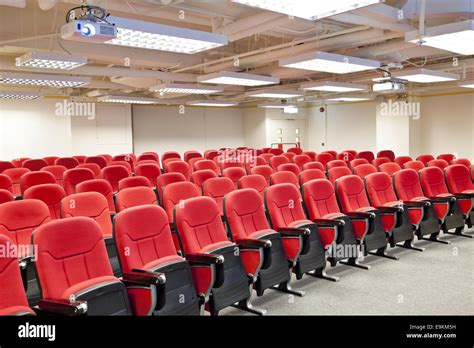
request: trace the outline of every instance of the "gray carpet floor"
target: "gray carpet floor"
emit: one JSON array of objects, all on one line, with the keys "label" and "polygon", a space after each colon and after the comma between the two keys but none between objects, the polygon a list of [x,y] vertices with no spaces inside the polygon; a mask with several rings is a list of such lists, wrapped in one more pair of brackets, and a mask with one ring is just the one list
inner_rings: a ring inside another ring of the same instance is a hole
[{"label": "gray carpet floor", "polygon": [[[306,291],[305,297],[295,297],[273,290],[266,290],[262,297],[256,298],[255,291],[251,302],[256,306],[267,309],[269,315],[474,315],[474,239],[446,234],[442,234],[441,239],[450,240],[452,244],[448,245],[425,241],[416,241],[415,245],[427,248],[424,252],[413,251],[397,247],[389,250],[390,254],[398,255],[400,259],[396,261],[370,255],[362,262],[372,266],[370,270],[364,270],[339,264],[333,268],[327,267],[327,274],[340,276],[339,282],[332,282],[306,275],[300,280],[293,279],[292,284],[293,288]],[[221,311],[220,315],[253,315],[231,307]],[[466,232],[473,235],[472,230]]]}]

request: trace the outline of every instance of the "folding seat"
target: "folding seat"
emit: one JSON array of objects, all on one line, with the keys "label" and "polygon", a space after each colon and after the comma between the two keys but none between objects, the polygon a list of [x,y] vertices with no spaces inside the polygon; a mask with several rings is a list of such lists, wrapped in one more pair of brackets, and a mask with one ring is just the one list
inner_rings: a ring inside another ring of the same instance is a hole
[{"label": "folding seat", "polygon": [[325,167],[327,163],[333,160],[335,160],[335,158],[332,154],[328,153],[321,153],[316,156],[316,161],[319,162]]},{"label": "folding seat", "polygon": [[101,174],[102,178],[108,181],[111,185],[112,189],[114,192],[118,191],[118,185],[119,181],[130,176],[130,173],[126,167],[119,165],[111,165],[113,166],[108,166],[102,169],[102,173]]},{"label": "folding seat", "polygon": [[213,160],[200,160],[202,161],[197,161],[194,165],[194,169],[195,171],[206,170],[212,170],[218,175],[220,175],[220,169],[217,165]]},{"label": "folding seat", "polygon": [[155,188],[157,184],[157,180],[160,175],[161,175],[161,171],[160,167],[156,164],[143,164],[137,163],[137,165],[135,168],[135,175],[147,178],[152,188]]},{"label": "folding seat", "polygon": [[274,154],[266,153],[259,155],[258,157],[262,158],[267,162],[265,163],[270,164],[270,159],[275,156]]},{"label": "folding seat", "polygon": [[203,183],[202,190],[202,195],[210,197],[216,201],[220,215],[223,216],[223,204],[224,196],[229,193],[237,189],[237,188],[230,178],[224,177],[214,178],[207,180]]},{"label": "folding seat", "polygon": [[428,167],[423,169],[419,172],[421,185],[426,196],[434,202],[445,203],[436,205],[435,208],[438,212],[438,217],[445,213],[445,217],[442,221],[441,227],[444,233],[450,233],[449,229],[456,229],[455,234],[461,235],[464,228],[464,220],[462,212],[456,197],[450,193],[447,187],[443,171],[436,167]]},{"label": "folding seat", "polygon": [[[135,269],[141,272],[163,274],[166,278],[165,290],[163,297],[164,306],[155,314],[160,315],[199,315],[201,306],[208,299],[210,288],[201,287],[200,279],[196,279],[196,288],[195,287],[193,277],[198,268],[207,268],[211,273],[215,273],[214,266],[192,261],[188,261],[176,253],[166,213],[161,207],[149,205],[130,208],[117,215],[114,226],[114,237],[116,241],[121,268],[124,273],[128,273]],[[199,295],[195,289],[199,289]]]},{"label": "folding seat", "polygon": [[100,155],[96,155],[105,159],[107,163],[110,163],[113,159],[113,157],[109,154],[98,154]]},{"label": "folding seat", "polygon": [[110,214],[115,214],[116,211],[115,206],[113,194],[113,190],[111,184],[107,180],[103,179],[92,179],[94,180],[89,180],[79,183],[76,187],[76,193],[95,192],[102,194],[106,198],[108,205]]},{"label": "folding seat", "polygon": [[363,158],[356,158],[350,162],[350,166],[352,169],[359,165],[368,164],[370,163],[365,159]]},{"label": "folding seat", "polygon": [[151,160],[158,163],[159,161],[159,157],[156,155],[158,154],[148,153],[143,153],[137,157],[137,163],[146,160]]},{"label": "folding seat", "polygon": [[164,274],[158,274],[137,272],[133,270],[123,274],[121,280],[115,277],[108,259],[105,245],[101,242],[102,236],[100,226],[91,219],[83,217],[76,217],[67,219],[54,221],[39,228],[34,235],[34,242],[37,246],[38,253],[36,262],[38,275],[43,297],[49,299],[84,301],[87,306],[87,315],[91,316],[100,315],[148,315],[161,308],[164,304],[159,300],[163,294],[165,279]]},{"label": "folding seat", "polygon": [[428,162],[435,159],[434,156],[428,154],[426,155],[420,155],[415,159],[418,161],[420,161],[426,166]]},{"label": "folding seat", "polygon": [[278,167],[282,164],[290,163],[290,160],[286,157],[282,155],[278,155],[271,158],[270,159],[270,165],[275,172],[276,172]]},{"label": "folding seat", "polygon": [[446,160],[440,159],[435,159],[437,160],[432,160],[427,163],[427,166],[430,167],[437,167],[442,170],[443,170],[449,166],[449,164]]},{"label": "folding seat", "polygon": [[220,160],[218,164],[220,167],[222,172],[227,169],[232,168],[239,168],[244,170],[245,173],[245,163],[237,159],[229,158],[231,159],[225,159],[221,161]]},{"label": "folding seat", "polygon": [[395,159],[395,153],[391,150],[382,150],[377,153],[377,158],[387,157],[392,163]]},{"label": "folding seat", "polygon": [[176,172],[183,174],[187,181],[188,179],[189,181],[191,174],[191,170],[188,163],[187,163],[183,161],[174,161],[167,164],[167,167],[166,171],[167,173]]},{"label": "folding seat", "polygon": [[299,185],[298,178],[293,172],[285,171],[280,171],[282,172],[277,172],[271,175],[270,180],[270,185],[275,185],[283,183],[288,183],[292,184],[299,189]]},{"label": "folding seat", "polygon": [[26,190],[30,187],[43,184],[56,184],[56,180],[54,176],[50,173],[45,171],[42,171],[38,172],[30,172],[26,173],[22,176],[20,180],[20,184],[21,194],[23,195]]},{"label": "folding seat", "polygon": [[[387,218],[383,222],[385,226],[385,230],[392,230],[389,240],[392,247],[398,246],[419,251],[424,251],[424,248],[418,248],[413,245],[414,233],[421,221],[421,218],[413,224],[408,211],[409,205],[406,205],[398,199],[393,188],[392,179],[390,175],[382,172],[368,175],[365,179],[366,188],[371,205],[378,209],[381,207],[397,207],[402,209],[394,217],[394,221],[392,221]],[[424,208],[417,206],[418,212],[422,214]],[[399,242],[403,242],[403,244],[398,245]]]},{"label": "folding seat", "polygon": [[394,162],[400,165],[400,167],[404,167],[403,166],[406,162],[413,161],[413,159],[409,156],[400,156],[395,158]]},{"label": "folding seat", "polygon": [[282,149],[278,148],[272,148],[267,152],[276,156],[282,155],[285,152]]},{"label": "folding seat", "polygon": [[193,157],[195,158],[191,158],[187,163],[189,164],[191,171],[194,171],[194,164],[199,161],[204,160],[204,158],[202,157]]},{"label": "folding seat", "polygon": [[317,153],[313,151],[305,151],[301,154],[304,155],[305,155],[309,157],[311,161],[316,161],[316,157]]},{"label": "folding seat", "polygon": [[409,161],[404,163],[403,166],[404,169],[412,169],[416,171],[417,172],[422,169],[425,168],[425,164],[423,162],[416,160],[414,161]]},{"label": "folding seat", "polygon": [[302,154],[300,155],[296,155],[293,159],[293,163],[297,165],[300,169],[302,168],[304,164],[309,163],[312,161],[310,157],[308,155]]},{"label": "folding seat", "polygon": [[6,169],[3,173],[3,174],[9,176],[12,182],[13,195],[16,196],[20,196],[21,194],[21,184],[20,186],[22,174],[23,175],[27,173],[31,171],[30,170],[26,168],[14,168],[10,169]]},{"label": "folding seat", "polygon": [[107,164],[107,167],[112,166],[124,166],[122,167],[126,168],[130,175],[132,174],[132,168],[129,162],[123,161],[115,161],[113,160]]},{"label": "folding seat", "polygon": [[197,189],[201,192],[202,190],[202,186],[205,181],[212,178],[216,178],[219,176],[212,170],[200,170],[192,173],[191,177],[191,181],[195,184]]},{"label": "folding seat", "polygon": [[163,206],[163,192],[166,185],[177,182],[182,182],[186,181],[186,178],[180,173],[165,173],[158,177],[157,182],[157,187],[158,197],[161,205]]},{"label": "folding seat", "polygon": [[353,174],[351,170],[347,167],[335,167],[333,168],[328,170],[327,174],[327,178],[334,184],[336,181],[336,180],[345,176],[351,175]]},{"label": "folding seat", "polygon": [[22,167],[25,168],[26,168],[32,171],[38,171],[42,168],[48,165],[48,163],[43,159],[30,159],[23,162]]},{"label": "folding seat", "polygon": [[179,159],[181,159],[181,157],[179,153],[174,151],[167,151],[169,152],[165,152],[162,154],[162,158],[161,158],[163,166],[164,166],[165,161],[172,158]]},{"label": "folding seat", "polygon": [[190,151],[186,151],[183,156],[184,161],[189,163],[189,160],[193,158],[203,158],[202,154],[197,151],[192,150]]},{"label": "folding seat", "polygon": [[469,159],[463,158],[459,158],[457,159],[453,159],[451,162],[452,165],[462,165],[469,169],[471,168],[471,163]]},{"label": "folding seat", "polygon": [[[419,179],[418,173],[414,170],[410,169],[404,169],[394,174],[392,178],[393,184],[398,198],[403,201],[403,203],[409,207],[409,213],[412,224],[419,223],[416,232],[417,238],[441,243],[450,244],[450,242],[437,239],[440,232],[440,221],[445,218],[443,214],[438,217],[438,212],[435,210],[435,206],[444,203],[429,200],[423,193]],[[423,237],[427,235],[430,236],[428,240]]]},{"label": "folding seat", "polygon": [[379,168],[380,165],[385,163],[389,163],[391,162],[389,158],[385,157],[380,157],[375,159],[374,159],[372,164],[377,168]]},{"label": "folding seat", "polygon": [[94,163],[82,163],[77,166],[76,169],[83,168],[85,168],[91,170],[94,174],[94,178],[99,179],[101,174],[101,170],[100,166]]},{"label": "folding seat", "polygon": [[2,172],[6,170],[6,169],[10,169],[15,168],[13,164],[11,162],[5,161],[0,161],[0,173],[4,173]]},{"label": "folding seat", "polygon": [[326,176],[323,171],[322,171],[318,169],[308,169],[303,171],[298,175],[299,183],[300,187],[301,186],[307,182],[317,179],[326,179]]},{"label": "folding seat", "polygon": [[365,189],[363,180],[359,177],[355,175],[350,175],[341,178],[335,182],[335,190],[343,213],[351,217],[356,217],[360,219],[353,222],[353,228],[358,236],[361,232],[359,231],[365,231],[364,244],[364,254],[368,255],[372,250],[376,250],[375,255],[397,260],[399,257],[390,255],[386,253],[387,245],[387,234],[390,238],[392,230],[385,230],[388,223],[384,224],[386,220],[394,221],[394,215],[398,213],[402,209],[394,207],[379,207],[376,209],[370,205]]},{"label": "folding seat", "polygon": [[14,199],[13,194],[9,191],[4,189],[0,189],[0,204],[13,201]]},{"label": "folding seat", "polygon": [[99,166],[101,169],[107,166],[108,163],[106,159],[102,156],[90,156],[92,157],[88,157],[85,159],[85,163],[93,163],[99,165]]},{"label": "folding seat", "polygon": [[55,164],[56,159],[60,158],[57,156],[46,156],[48,157],[43,157],[43,160],[45,160],[48,166],[51,166]]},{"label": "folding seat", "polygon": [[[206,305],[206,309],[213,315],[218,315],[220,310],[237,303],[236,307],[256,314],[264,314],[265,311],[252,306],[250,302],[251,290],[261,268],[267,266],[260,263],[256,265],[252,262],[256,251],[265,255],[271,243],[266,240],[261,241],[253,240],[239,240],[234,243],[229,241],[223,224],[219,216],[217,204],[210,197],[198,197],[186,200],[185,204],[176,206],[175,211],[177,229],[184,254],[187,259],[195,255],[199,255],[205,264],[210,264],[213,260],[220,259],[218,272],[216,276],[219,280],[217,284],[207,281],[211,288],[210,292],[209,301]],[[209,275],[205,277],[199,268],[196,272],[196,279],[210,279]]]},{"label": "folding seat", "polygon": [[296,155],[300,155],[304,152],[303,151],[302,149],[298,147],[293,147],[295,148],[289,148],[287,151],[287,153],[294,153]]},{"label": "folding seat", "polygon": [[62,157],[64,158],[60,158],[56,159],[55,164],[56,165],[61,165],[67,168],[68,169],[72,169],[76,167],[79,163],[76,158],[70,157]]},{"label": "folding seat", "polygon": [[134,172],[135,163],[135,159],[133,154],[122,154],[113,157],[112,162],[121,161],[123,161],[129,164],[132,173],[133,172]]},{"label": "folding seat", "polygon": [[376,173],[377,171],[376,167],[374,165],[370,164],[361,164],[363,165],[359,165],[353,168],[353,173],[363,179],[368,175],[372,173]]},{"label": "folding seat", "polygon": [[251,174],[258,174],[263,176],[267,182],[267,185],[270,185],[270,178],[271,176],[274,172],[272,168],[270,166],[266,165],[261,165],[263,166],[257,166],[251,169]]},{"label": "folding seat", "polygon": [[323,153],[327,153],[331,154],[331,155],[333,159],[337,159],[337,153],[338,155],[337,151],[332,150],[329,150],[321,152]]},{"label": "folding seat", "polygon": [[262,165],[266,165],[267,163],[263,158],[259,157],[249,157],[245,159],[245,169],[247,174],[250,174],[253,167]]},{"label": "folding seat", "polygon": [[344,161],[348,166],[350,162],[351,161],[355,159],[355,155],[351,152],[340,152],[342,153],[337,154],[336,159]]},{"label": "folding seat", "polygon": [[296,164],[292,163],[286,163],[278,166],[277,171],[288,171],[292,172],[296,175],[298,175],[301,171],[299,167]]},{"label": "folding seat", "polygon": [[293,158],[297,155],[296,154],[291,152],[286,152],[288,153],[283,153],[282,155],[288,158],[290,162],[293,162]]},{"label": "folding seat", "polygon": [[375,158],[375,156],[373,152],[371,151],[361,151],[363,152],[359,152],[356,157],[359,158],[365,159],[370,163],[372,163]]},{"label": "folding seat", "polygon": [[[147,156],[141,159],[151,159],[149,156],[151,155],[155,161],[159,162],[159,156],[157,152],[151,151],[145,151],[147,152],[143,152],[139,157],[143,155]],[[139,160],[139,158],[137,158],[137,163]]]},{"label": "folding seat", "polygon": [[138,165],[145,164],[149,164],[158,165],[158,162],[154,160],[140,160],[142,161],[137,161],[135,165],[135,170],[136,172],[136,168]]},{"label": "folding seat", "polygon": [[455,159],[456,159],[456,156],[453,154],[441,154],[437,156],[437,160],[438,159],[444,160],[449,163],[448,164]]},{"label": "folding seat", "polygon": [[213,160],[214,158],[218,156],[218,151],[214,150],[206,150],[204,154],[204,158],[209,160]]},{"label": "folding seat", "polygon": [[66,194],[68,195],[72,194],[76,192],[76,186],[80,183],[89,180],[95,179],[94,173],[90,170],[85,168],[73,168],[75,169],[70,169],[64,172],[63,180],[63,184]]},{"label": "folding seat", "polygon": [[302,167],[302,170],[314,169],[318,169],[324,172],[326,171],[325,167],[322,163],[314,161],[312,162],[305,163]]},{"label": "folding seat", "polygon": [[394,162],[390,162],[388,163],[384,163],[378,166],[378,170],[381,172],[386,173],[390,176],[391,176],[398,171],[402,169],[399,164],[398,164]]},{"label": "folding seat", "polygon": [[150,187],[142,186],[137,187],[133,187],[125,188],[119,191],[116,196],[116,209],[118,213],[126,209],[137,206],[146,205],[157,205],[157,198],[155,193]]},{"label": "folding seat", "polygon": [[79,164],[85,163],[85,158],[86,160],[87,156],[81,155],[76,155],[72,157],[75,158],[77,160]]},{"label": "folding seat", "polygon": [[39,200],[43,202],[48,206],[51,219],[60,219],[60,208],[61,200],[67,195],[62,187],[55,183],[49,184],[45,184],[35,185],[28,188],[24,191],[23,198],[24,200],[33,199]]},{"label": "folding seat", "polygon": [[233,184],[235,189],[237,189],[238,185],[238,180],[246,175],[246,173],[244,169],[239,167],[230,167],[232,168],[227,168],[223,170],[223,177],[229,178]]},{"label": "folding seat", "polygon": [[258,174],[252,174],[243,177],[239,179],[238,184],[238,189],[248,189],[250,188],[255,190],[260,194],[263,199],[264,195],[264,191],[268,186],[267,182],[263,176]]},{"label": "folding seat", "polygon": [[333,161],[329,161],[326,165],[327,170],[329,170],[333,168],[340,167],[348,167],[348,165],[346,161],[342,160],[331,160]]},{"label": "folding seat", "polygon": [[60,185],[61,186],[63,186],[63,177],[64,173],[67,169],[66,167],[59,165],[54,165],[50,166],[47,166],[42,168],[41,171],[45,171],[51,173],[55,177],[56,183]]},{"label": "folding seat", "polygon": [[139,176],[134,176],[132,177],[128,177],[120,180],[118,186],[118,191],[120,191],[123,189],[131,188],[136,187],[144,187],[151,188],[150,182],[147,178]]},{"label": "folding seat", "polygon": [[15,158],[17,159],[13,159],[11,162],[15,169],[16,168],[21,168],[23,163],[27,160],[29,160],[32,158]]},{"label": "folding seat", "polygon": [[474,216],[472,196],[474,196],[474,186],[469,169],[460,164],[454,164],[445,169],[445,175],[447,184],[450,192],[455,195],[465,219],[465,223],[470,227],[472,227],[474,223]]},{"label": "folding seat", "polygon": [[4,174],[0,174],[0,189],[6,190],[10,192],[11,193],[13,193],[13,185],[12,181],[9,176],[8,176]]}]

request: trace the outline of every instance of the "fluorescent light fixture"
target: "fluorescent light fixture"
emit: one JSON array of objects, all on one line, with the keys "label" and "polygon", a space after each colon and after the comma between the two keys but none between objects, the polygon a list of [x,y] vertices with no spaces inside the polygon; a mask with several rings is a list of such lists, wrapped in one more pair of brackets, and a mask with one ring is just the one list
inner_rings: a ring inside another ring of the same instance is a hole
[{"label": "fluorescent light fixture", "polygon": [[450,81],[455,80],[459,80],[460,76],[456,74],[441,71],[437,71],[421,68],[419,69],[412,69],[399,72],[392,73],[392,77],[412,82],[421,83],[429,83]]},{"label": "fluorescent light fixture", "polygon": [[252,74],[236,72],[226,71],[217,72],[200,76],[197,79],[198,82],[205,83],[209,83],[229,85],[250,86],[260,86],[267,85],[276,84],[280,83],[280,79],[276,77],[272,77]]},{"label": "fluorescent light fixture", "polygon": [[257,90],[246,93],[246,96],[250,97],[269,98],[292,98],[302,96],[302,94],[295,91],[274,90],[268,89],[266,90]]},{"label": "fluorescent light fixture", "polygon": [[217,101],[213,101],[207,100],[205,101],[196,101],[188,102],[187,105],[198,106],[220,107],[224,107],[235,106],[239,104],[236,102]]},{"label": "fluorescent light fixture", "polygon": [[270,103],[266,103],[264,104],[259,104],[258,107],[261,108],[279,109],[284,109],[286,107],[293,106],[295,105],[287,104]]},{"label": "fluorescent light fixture", "polygon": [[117,37],[104,42],[110,44],[140,48],[152,49],[173,52],[191,54],[223,46],[228,44],[227,36],[207,32],[166,25],[119,17],[109,17],[107,20],[115,25],[117,29]]},{"label": "fluorescent light fixture", "polygon": [[23,91],[16,91],[4,90],[0,90],[0,99],[22,100],[33,100],[38,99],[42,97],[42,93]]},{"label": "fluorescent light fixture", "polygon": [[49,74],[18,73],[14,73],[0,72],[0,84],[11,84],[24,85],[43,86],[60,88],[71,87],[81,87],[86,85],[90,83],[91,79],[90,77],[83,77]]},{"label": "fluorescent light fixture", "polygon": [[203,86],[195,84],[170,83],[169,83],[160,84],[155,86],[150,87],[149,91],[164,93],[190,94],[206,94],[219,93],[224,91],[223,87],[211,86]]},{"label": "fluorescent light fixture", "polygon": [[459,87],[470,88],[474,88],[474,80],[469,80],[471,81],[460,81],[458,84]]},{"label": "fluorescent light fixture", "polygon": [[289,106],[287,106],[283,108],[283,113],[288,114],[297,114],[299,111],[298,107],[291,105]]},{"label": "fluorescent light fixture", "polygon": [[357,9],[363,7],[383,2],[382,0],[343,0],[331,1],[301,0],[231,0],[234,2],[271,11],[282,13],[291,16],[312,20],[318,19]]},{"label": "fluorescent light fixture", "polygon": [[343,74],[368,70],[380,68],[380,62],[378,61],[361,58],[342,55],[318,51],[314,51],[305,54],[279,59],[279,66],[284,67],[326,72],[339,74]]},{"label": "fluorescent light fixture", "polygon": [[47,52],[32,51],[17,58],[15,62],[16,66],[23,67],[27,67],[47,69],[70,70],[86,64],[87,64],[87,57],[77,56]]},{"label": "fluorescent light fixture", "polygon": [[133,97],[135,96],[115,96],[109,95],[107,96],[100,97],[99,96],[98,101],[103,102],[114,103],[135,104],[156,104],[160,102],[161,100],[157,98]]},{"label": "fluorescent light fixture", "polygon": [[358,91],[367,90],[368,86],[366,85],[347,83],[328,81],[323,82],[317,82],[305,83],[300,85],[300,89],[305,90],[317,91],[338,92],[343,92]]},{"label": "fluorescent light fixture", "polygon": [[370,98],[360,97],[338,97],[340,98],[335,98],[325,99],[328,101],[348,102],[364,101],[369,100],[370,100]]},{"label": "fluorescent light fixture", "polygon": [[[474,20],[467,20],[434,27],[425,28],[425,33],[421,39],[421,45],[428,46],[456,53],[464,55],[474,55]],[[418,29],[405,34],[405,41],[420,44],[420,35]]]}]

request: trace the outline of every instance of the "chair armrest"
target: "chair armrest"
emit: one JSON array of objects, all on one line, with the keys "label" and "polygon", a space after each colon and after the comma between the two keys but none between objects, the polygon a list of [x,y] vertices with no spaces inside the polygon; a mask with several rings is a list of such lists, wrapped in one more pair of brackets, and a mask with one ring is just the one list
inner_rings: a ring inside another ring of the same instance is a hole
[{"label": "chair armrest", "polygon": [[322,219],[314,219],[316,220],[311,220],[317,225],[323,227],[337,227],[346,225],[344,220],[340,220]]},{"label": "chair armrest", "polygon": [[223,255],[209,254],[199,253],[193,254],[195,253],[189,253],[185,255],[188,262],[193,263],[210,265],[217,264],[223,264],[225,260]]},{"label": "chair armrest", "polygon": [[269,248],[273,245],[272,244],[270,240],[266,240],[252,239],[248,238],[250,239],[238,239],[234,242],[240,247],[250,248],[252,249],[265,248]]},{"label": "chair armrest", "polygon": [[455,196],[456,198],[461,199],[469,199],[474,198],[474,193],[456,193]]},{"label": "chair armrest", "polygon": [[278,228],[277,231],[278,232],[283,235],[288,236],[303,236],[310,235],[311,231],[309,229],[305,228],[299,228],[286,227],[282,228]]},{"label": "chair armrest", "polygon": [[352,219],[354,218],[357,219],[374,219],[376,215],[372,212],[347,212],[343,214],[345,214]]},{"label": "chair armrest", "polygon": [[77,301],[71,302],[70,300],[60,299],[40,299],[38,305],[33,309],[40,314],[45,313],[62,315],[71,316],[75,316],[82,315],[86,314],[88,309],[87,302],[83,301]]},{"label": "chair armrest", "polygon": [[147,270],[132,269],[132,271],[128,273],[124,273],[122,276],[122,281],[127,285],[143,285],[147,286],[156,285],[162,285],[166,283],[166,276],[162,273],[146,271]]},{"label": "chair armrest", "polygon": [[448,203],[454,201],[456,199],[453,195],[452,197],[429,197],[430,200],[436,203]]},{"label": "chair armrest", "polygon": [[410,208],[411,207],[417,207],[419,208],[428,207],[432,204],[428,201],[404,201],[403,204]]},{"label": "chair armrest", "polygon": [[382,206],[381,206],[377,206],[379,207],[374,207],[382,213],[389,214],[387,213],[391,213],[394,214],[403,212],[403,208],[401,207]]}]

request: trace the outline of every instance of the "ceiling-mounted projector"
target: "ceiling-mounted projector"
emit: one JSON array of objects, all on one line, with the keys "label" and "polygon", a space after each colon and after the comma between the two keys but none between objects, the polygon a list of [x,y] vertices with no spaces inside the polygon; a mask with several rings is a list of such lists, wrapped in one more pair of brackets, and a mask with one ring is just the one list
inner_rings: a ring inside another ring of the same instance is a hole
[{"label": "ceiling-mounted projector", "polygon": [[65,40],[80,41],[92,43],[103,43],[107,41],[111,40],[117,37],[117,30],[115,26],[109,23],[103,22],[97,22],[86,20],[73,20],[68,23],[62,26],[61,31],[61,37]]},{"label": "ceiling-mounted projector", "polygon": [[403,91],[405,88],[405,84],[402,82],[395,79],[389,78],[386,79],[374,84],[372,88],[374,92],[391,91]]}]

